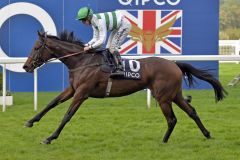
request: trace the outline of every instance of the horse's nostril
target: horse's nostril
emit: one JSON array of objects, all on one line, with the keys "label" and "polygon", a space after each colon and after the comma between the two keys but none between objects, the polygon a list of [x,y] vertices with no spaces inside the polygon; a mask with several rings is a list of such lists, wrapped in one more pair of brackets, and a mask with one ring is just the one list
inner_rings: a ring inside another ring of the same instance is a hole
[{"label": "horse's nostril", "polygon": [[25,65],[24,64],[23,69],[27,70],[25,69],[28,69],[28,67],[29,66]]}]

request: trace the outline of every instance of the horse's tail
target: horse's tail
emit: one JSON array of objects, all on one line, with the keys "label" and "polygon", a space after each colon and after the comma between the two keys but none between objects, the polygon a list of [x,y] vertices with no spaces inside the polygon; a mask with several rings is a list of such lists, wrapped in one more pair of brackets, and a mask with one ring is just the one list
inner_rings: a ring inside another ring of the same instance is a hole
[{"label": "horse's tail", "polygon": [[181,70],[183,74],[183,75],[187,77],[189,87],[192,87],[193,85],[194,80],[193,77],[194,76],[211,84],[213,88],[215,93],[215,97],[216,101],[219,101],[223,99],[227,93],[226,91],[221,84],[213,75],[208,72],[210,70],[202,70],[194,68],[192,65],[186,63],[176,62],[177,65]]}]

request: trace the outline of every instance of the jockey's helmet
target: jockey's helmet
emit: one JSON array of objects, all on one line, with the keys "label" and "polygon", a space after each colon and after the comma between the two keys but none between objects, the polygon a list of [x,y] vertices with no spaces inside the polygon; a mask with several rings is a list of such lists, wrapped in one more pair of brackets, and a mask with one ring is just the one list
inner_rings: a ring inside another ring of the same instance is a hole
[{"label": "jockey's helmet", "polygon": [[77,19],[78,20],[82,20],[87,18],[93,15],[93,10],[88,7],[82,7],[84,8],[80,8],[78,12],[76,20]]}]

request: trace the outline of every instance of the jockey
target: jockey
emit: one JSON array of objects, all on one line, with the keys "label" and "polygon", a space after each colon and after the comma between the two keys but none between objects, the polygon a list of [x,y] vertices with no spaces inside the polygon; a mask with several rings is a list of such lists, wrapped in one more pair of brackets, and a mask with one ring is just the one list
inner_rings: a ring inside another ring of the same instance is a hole
[{"label": "jockey", "polygon": [[111,76],[122,76],[124,75],[122,62],[120,54],[118,50],[130,31],[131,29],[131,24],[125,16],[124,16],[118,11],[94,14],[92,9],[88,7],[82,7],[78,12],[77,16],[77,20],[83,21],[82,22],[82,23],[87,25],[91,25],[94,31],[92,40],[85,44],[84,51],[86,51],[90,49],[94,49],[99,48],[105,43],[107,36],[107,31],[111,31],[106,47],[106,49],[107,47],[112,55],[113,55],[116,66],[116,70],[112,73],[111,72]]}]

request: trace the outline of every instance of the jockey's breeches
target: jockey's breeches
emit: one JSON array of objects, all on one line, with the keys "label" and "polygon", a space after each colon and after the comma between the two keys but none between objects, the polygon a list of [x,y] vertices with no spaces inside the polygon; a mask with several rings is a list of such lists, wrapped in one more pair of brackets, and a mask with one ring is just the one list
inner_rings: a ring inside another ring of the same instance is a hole
[{"label": "jockey's breeches", "polygon": [[108,48],[111,53],[114,53],[114,51],[118,51],[119,50],[122,43],[123,43],[131,29],[131,24],[127,18],[123,17],[121,21],[121,23],[118,29],[112,31],[109,37],[106,48]]}]

